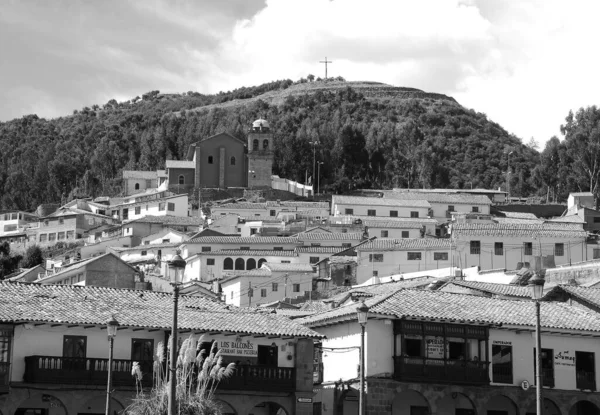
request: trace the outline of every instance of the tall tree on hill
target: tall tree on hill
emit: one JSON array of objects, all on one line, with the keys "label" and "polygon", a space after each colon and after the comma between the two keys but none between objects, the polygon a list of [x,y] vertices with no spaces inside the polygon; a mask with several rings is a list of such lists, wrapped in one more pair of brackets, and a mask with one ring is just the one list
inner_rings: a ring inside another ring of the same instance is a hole
[{"label": "tall tree on hill", "polygon": [[586,185],[589,185],[589,191],[596,195],[598,194],[598,186],[600,178],[600,110],[595,106],[584,108],[580,108],[575,115],[571,110],[566,118],[566,124],[561,125],[561,131],[565,136],[566,147],[569,155],[573,160],[573,166],[576,171],[588,180]]}]

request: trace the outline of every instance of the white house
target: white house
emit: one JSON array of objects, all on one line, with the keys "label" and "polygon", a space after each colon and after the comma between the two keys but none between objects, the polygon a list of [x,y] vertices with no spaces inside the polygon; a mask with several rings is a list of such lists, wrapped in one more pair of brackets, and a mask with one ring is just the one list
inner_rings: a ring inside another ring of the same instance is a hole
[{"label": "white house", "polygon": [[431,207],[430,203],[425,200],[402,200],[381,198],[334,195],[332,199],[331,213],[333,216],[348,215],[381,217],[424,218],[429,217],[429,211]]},{"label": "white house", "polygon": [[164,191],[146,194],[134,195],[124,199],[123,203],[112,205],[106,209],[111,211],[111,216],[125,222],[140,219],[146,216],[188,216],[188,194],[172,195],[168,192]]},{"label": "white house", "polygon": [[452,213],[477,213],[490,214],[490,206],[492,203],[490,199],[483,195],[452,193],[441,193],[437,192],[433,193],[417,192],[384,192],[384,198],[395,199],[404,201],[413,200],[425,200],[431,204],[431,208],[433,213],[433,217],[441,221],[448,221],[451,217]]}]

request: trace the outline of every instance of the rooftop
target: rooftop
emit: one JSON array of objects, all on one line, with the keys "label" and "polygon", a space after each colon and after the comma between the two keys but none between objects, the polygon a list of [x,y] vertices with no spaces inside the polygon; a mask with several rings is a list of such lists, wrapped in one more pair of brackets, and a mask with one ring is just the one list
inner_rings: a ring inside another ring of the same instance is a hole
[{"label": "rooftop", "polygon": [[332,198],[332,204],[378,206],[401,207],[413,207],[430,208],[431,204],[422,198],[417,200],[405,200],[371,197],[347,196],[335,195]]},{"label": "rooftop", "polygon": [[362,232],[348,233],[343,233],[339,232],[335,233],[329,232],[302,232],[296,235],[300,241],[315,241],[319,240],[321,241],[326,240],[330,241],[331,240],[335,241],[340,240],[354,240],[358,241],[362,239],[364,234]]},{"label": "rooftop", "polygon": [[224,244],[297,244],[299,243],[298,237],[259,236],[242,237],[232,236],[207,236],[205,237],[200,237],[189,240],[185,243],[209,244],[213,243]]},{"label": "rooftop", "polygon": [[422,222],[410,221],[395,221],[373,220],[363,220],[363,225],[370,228],[378,228],[401,229],[422,229]]},{"label": "rooftop", "polygon": [[514,297],[532,298],[529,286],[523,286],[508,284],[490,283],[486,282],[470,281],[452,280],[445,285],[454,285],[495,295]]},{"label": "rooftop", "polygon": [[403,200],[425,200],[431,203],[446,204],[458,204],[481,205],[491,205],[491,201],[487,196],[474,194],[454,193],[430,193],[420,192],[395,191],[391,192],[384,192],[384,198]]},{"label": "rooftop", "polygon": [[166,160],[165,165],[166,169],[173,168],[184,168],[195,169],[195,162],[193,161],[181,160]]},{"label": "rooftop", "polygon": [[158,224],[180,226],[190,225],[195,225],[197,226],[203,223],[202,219],[198,217],[180,216],[167,215],[163,216],[155,216],[149,215],[141,218],[129,221],[127,225],[134,223],[153,223]]},{"label": "rooftop", "polygon": [[492,236],[515,237],[546,237],[585,238],[588,234],[582,229],[581,225],[560,223],[544,222],[546,223],[534,223],[530,224],[520,223],[456,223],[452,225],[452,231],[453,237],[472,236]]},{"label": "rooftop", "polygon": [[416,238],[394,239],[375,239],[356,248],[358,251],[371,251],[392,250],[423,249],[451,249],[451,240],[446,238]]},{"label": "rooftop", "polygon": [[[172,293],[63,285],[40,285],[0,281],[0,321],[9,323],[32,322],[77,325],[95,325],[104,326],[113,315],[123,327],[156,328],[167,330],[171,328],[172,304]],[[179,300],[178,327],[184,330],[227,332],[265,335],[322,338],[319,334],[286,318],[272,314],[238,310],[230,310],[225,304],[202,296],[192,296],[180,295]]]},{"label": "rooftop", "polygon": [[123,179],[149,179],[147,180],[156,179],[157,177],[157,172],[155,171],[135,171],[123,170],[122,174]]}]

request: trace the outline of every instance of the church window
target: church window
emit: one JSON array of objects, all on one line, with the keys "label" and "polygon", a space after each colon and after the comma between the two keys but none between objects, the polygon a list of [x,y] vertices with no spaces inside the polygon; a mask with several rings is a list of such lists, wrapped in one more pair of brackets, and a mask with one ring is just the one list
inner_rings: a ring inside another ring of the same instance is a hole
[{"label": "church window", "polygon": [[258,139],[254,139],[253,142],[253,150],[258,150],[259,148],[259,143]]},{"label": "church window", "polygon": [[246,267],[247,270],[251,270],[256,268],[256,260],[252,258],[250,258],[247,260]]},{"label": "church window", "polygon": [[233,270],[234,264],[232,258],[225,258],[223,266],[223,269],[228,270]]},{"label": "church window", "polygon": [[237,258],[235,262],[235,270],[244,270],[245,268],[245,262],[243,258]]},{"label": "church window", "polygon": [[208,164],[213,164],[213,156],[208,156]]},{"label": "church window", "polygon": [[232,166],[236,165],[236,159],[235,157],[231,157],[230,162],[230,163]]},{"label": "church window", "polygon": [[263,148],[264,150],[268,150],[269,146],[269,142],[266,138],[264,141],[263,139]]},{"label": "church window", "polygon": [[178,183],[181,185],[185,184],[185,179],[183,175],[179,175],[178,179]]},{"label": "church window", "polygon": [[140,188],[140,187],[139,183],[135,183],[135,190],[139,190]]}]

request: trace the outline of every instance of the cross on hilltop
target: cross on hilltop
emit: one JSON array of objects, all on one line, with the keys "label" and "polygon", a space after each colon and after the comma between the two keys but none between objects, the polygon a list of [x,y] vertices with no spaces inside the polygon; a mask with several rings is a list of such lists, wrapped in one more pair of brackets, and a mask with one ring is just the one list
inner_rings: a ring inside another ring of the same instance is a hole
[{"label": "cross on hilltop", "polygon": [[328,61],[327,58],[326,56],[324,61],[319,61],[320,63],[324,63],[325,65],[325,81],[328,77],[327,72],[327,65],[328,63],[332,63],[332,61]]}]

